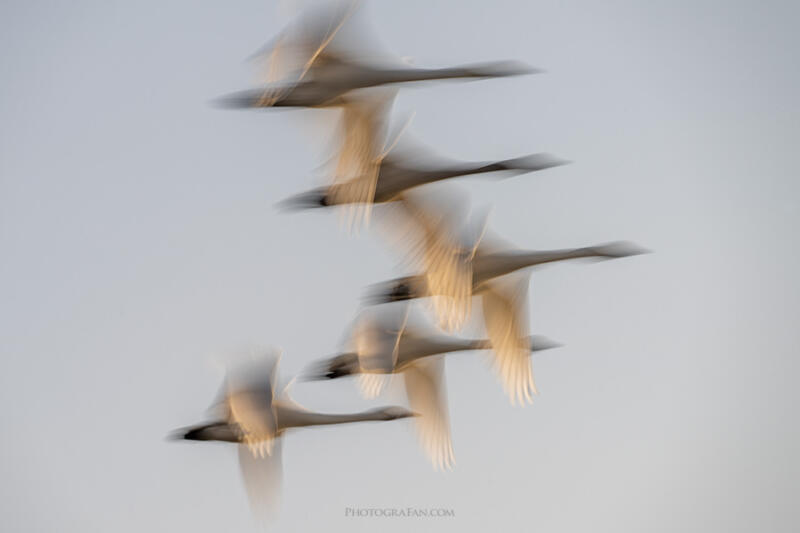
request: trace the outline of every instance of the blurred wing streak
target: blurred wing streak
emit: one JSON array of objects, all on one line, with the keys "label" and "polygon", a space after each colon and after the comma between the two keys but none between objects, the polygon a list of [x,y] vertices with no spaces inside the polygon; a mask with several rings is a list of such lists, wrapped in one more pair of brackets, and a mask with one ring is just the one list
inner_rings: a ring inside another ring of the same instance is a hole
[{"label": "blurred wing streak", "polygon": [[236,423],[242,433],[242,440],[249,448],[253,455],[262,457],[271,453],[273,442],[276,432],[276,420],[271,406],[272,398],[271,394],[249,390],[234,392],[228,396],[228,406],[232,421]]},{"label": "blurred wing streak", "polygon": [[495,367],[512,404],[523,404],[532,402],[532,394],[538,394],[534,383],[531,363],[527,311],[527,296],[529,280],[527,274],[512,276],[510,280],[495,280],[485,284],[481,292],[483,312],[486,329],[495,355]]},{"label": "blurred wing streak", "polygon": [[311,55],[311,56],[306,63],[300,75],[299,79],[302,80],[317,59],[334,38],[336,34],[342,27],[351,15],[359,3],[359,0],[352,0],[349,4],[346,10],[340,17],[338,21],[331,21],[331,25],[321,43]]},{"label": "blurred wing streak", "polygon": [[272,450],[273,441],[277,431],[277,423],[273,403],[275,393],[279,355],[272,354],[270,361],[265,364],[246,367],[233,376],[229,376],[227,381],[228,389],[226,396],[227,409],[230,417],[230,421],[236,424],[240,430],[243,443],[247,445],[253,455],[263,457],[270,454]]},{"label": "blurred wing streak", "polygon": [[447,220],[445,214],[425,207],[410,194],[404,194],[398,203],[401,208],[401,218],[391,228],[406,251],[409,262],[423,271],[434,310],[441,328],[451,332],[463,326],[470,314],[472,293],[472,265],[469,256],[461,246],[456,234],[452,221]]},{"label": "blurred wing streak", "polygon": [[379,395],[387,384],[394,369],[394,359],[397,335],[386,330],[371,316],[366,312],[358,318],[352,333],[352,342],[354,350],[358,356],[359,365],[361,370],[358,381],[362,393],[365,398],[373,398]]},{"label": "blurred wing streak", "polygon": [[[286,28],[275,38],[252,55],[251,59],[265,62],[266,84],[258,105],[268,105],[273,101],[278,99],[286,92],[290,91],[307,76],[316,63],[323,62],[324,52],[336,35],[353,13],[359,4],[359,0],[348,1],[344,10],[336,11],[331,15],[323,10],[308,13],[299,19],[298,26]],[[276,82],[284,82],[282,87],[271,86]],[[324,18],[327,23],[322,23]]]},{"label": "blurred wing streak", "polygon": [[330,193],[333,204],[343,204],[346,209],[347,227],[351,229],[358,226],[361,222],[368,223],[379,174],[381,153],[383,149],[387,111],[394,97],[394,92],[389,96],[375,99],[359,98],[348,99],[342,106],[340,128],[342,141],[339,150]]},{"label": "blurred wing streak", "polygon": [[358,377],[358,384],[363,397],[366,399],[373,399],[379,396],[383,390],[387,387],[391,379],[391,374],[381,374],[368,372],[366,373],[361,372]]},{"label": "blurred wing streak", "polygon": [[404,378],[410,409],[422,416],[417,417],[416,424],[419,437],[422,447],[437,470],[450,470],[454,463],[454,456],[451,438],[449,418],[443,373],[444,359],[440,356],[419,360],[408,366],[404,373]]},{"label": "blurred wing streak", "polygon": [[282,447],[280,439],[276,439],[271,454],[263,457],[253,455],[248,447],[242,443],[238,447],[238,458],[243,481],[253,514],[260,520],[266,520],[275,515],[279,507],[282,478]]}]

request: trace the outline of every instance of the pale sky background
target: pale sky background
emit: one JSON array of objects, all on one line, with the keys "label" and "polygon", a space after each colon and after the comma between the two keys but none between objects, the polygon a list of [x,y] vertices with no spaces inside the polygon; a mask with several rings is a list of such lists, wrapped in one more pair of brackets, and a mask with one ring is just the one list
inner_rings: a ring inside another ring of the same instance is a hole
[{"label": "pale sky background", "polygon": [[[388,49],[425,67],[499,59],[518,59],[549,71],[538,76],[404,89],[397,110],[417,110],[410,131],[449,157],[484,160],[546,150],[575,161],[573,165],[503,181],[461,180],[478,204],[493,204],[492,228],[524,248],[561,248],[629,238],[655,251],[650,255],[603,263],[554,265],[533,273],[531,288],[531,329],[567,345],[534,357],[540,397],[528,408],[512,408],[479,352],[451,357],[446,366],[457,469],[437,474],[420,452],[409,421],[299,430],[284,437],[284,506],[275,531],[419,531],[664,532],[790,532],[800,527],[796,374],[799,336],[798,168],[800,70],[797,2],[403,1],[368,5],[369,18]],[[222,378],[216,361],[250,343],[281,346],[285,377],[334,351],[366,285],[398,275],[397,256],[371,236],[347,237],[333,212],[280,214],[274,202],[320,183],[313,173],[324,149],[306,127],[311,112],[236,112],[211,108],[209,99],[251,85],[254,72],[242,61],[285,23],[272,2],[103,2],[3,2],[0,6],[0,259],[0,519],[3,531],[126,532],[155,531],[255,531],[232,445],[165,442],[169,430],[200,421]],[[309,408],[333,412],[398,401],[388,397],[367,405],[352,380],[296,385],[295,398]],[[344,517],[345,507],[453,508],[455,519],[358,519]]]}]

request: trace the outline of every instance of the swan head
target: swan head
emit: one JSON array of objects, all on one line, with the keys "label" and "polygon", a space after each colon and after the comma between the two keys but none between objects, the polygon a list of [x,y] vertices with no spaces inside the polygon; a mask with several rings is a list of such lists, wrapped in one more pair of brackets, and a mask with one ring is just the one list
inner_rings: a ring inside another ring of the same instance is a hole
[{"label": "swan head", "polygon": [[172,439],[177,440],[197,440],[201,441],[210,440],[209,435],[205,428],[195,428],[184,432],[178,431],[174,432],[171,436]]},{"label": "swan head", "polygon": [[275,205],[280,209],[286,211],[292,211],[324,207],[332,205],[325,189],[317,189],[292,196],[281,201]]},{"label": "swan head", "polygon": [[619,241],[597,246],[591,248],[600,256],[607,259],[621,258],[651,253],[651,251],[634,243],[626,241]]},{"label": "swan head", "polygon": [[167,436],[167,440],[216,441],[238,442],[239,436],[236,430],[226,423],[222,422],[217,422],[209,424],[198,426],[183,428],[174,431]]},{"label": "swan head", "polygon": [[530,338],[531,343],[530,347],[531,351],[539,351],[546,350],[563,346],[564,345],[553,340],[543,336],[539,335],[535,335]]},{"label": "swan head", "polygon": [[291,97],[292,93],[292,85],[270,85],[262,88],[239,91],[218,97],[210,102],[213,107],[224,109],[276,108],[298,107],[298,102],[293,102]]},{"label": "swan head", "polygon": [[374,304],[386,303],[413,299],[421,296],[420,291],[416,290],[417,285],[415,277],[406,277],[373,286],[365,298],[369,303]]},{"label": "swan head", "polygon": [[357,354],[353,353],[344,353],[313,365],[306,371],[304,378],[307,381],[312,381],[337,378],[358,373],[360,368]]}]

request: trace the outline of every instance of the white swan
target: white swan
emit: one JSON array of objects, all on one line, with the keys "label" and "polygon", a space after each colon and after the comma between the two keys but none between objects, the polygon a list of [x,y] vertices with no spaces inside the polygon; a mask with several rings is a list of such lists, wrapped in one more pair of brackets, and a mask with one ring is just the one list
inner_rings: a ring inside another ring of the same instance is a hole
[{"label": "white swan", "polygon": [[[353,30],[353,18],[358,2],[331,3],[328,7],[307,12],[251,57],[257,59],[265,59],[268,66],[267,87],[236,93],[219,99],[220,104],[230,107],[244,108],[255,107],[319,107],[339,105],[343,96],[354,90],[403,83],[463,78],[468,79],[501,77],[535,73],[541,71],[518,62],[504,61],[447,68],[427,69],[413,67],[402,61],[365,61],[355,56],[374,52],[379,46],[366,40],[369,32]],[[350,41],[357,40],[359,44],[345,47],[339,38],[349,30]]]},{"label": "white swan", "polygon": [[581,248],[541,251],[527,251],[493,245],[490,239],[485,238],[474,245],[472,250],[464,248],[446,222],[422,211],[414,219],[424,227],[423,237],[411,242],[409,255],[414,258],[422,274],[401,278],[378,285],[368,297],[372,303],[399,301],[432,296],[434,310],[442,328],[452,330],[461,327],[471,313],[471,303],[473,295],[481,298],[484,323],[496,357],[496,369],[512,404],[530,403],[536,391],[528,355],[528,299],[529,268],[549,263],[577,259],[611,259],[646,253],[644,249],[626,241]]},{"label": "white swan", "polygon": [[[382,319],[368,309],[357,319],[351,337],[351,350],[313,365],[306,374],[306,379],[332,379],[351,375],[358,376],[363,395],[373,397],[380,393],[388,378],[395,374],[402,376],[410,408],[420,415],[415,421],[421,445],[436,469],[451,469],[454,463],[454,459],[444,378],[444,354],[493,348],[490,340],[472,340],[440,335],[426,335],[407,324],[407,316],[390,315]],[[528,339],[527,353],[559,346],[547,338],[538,336]]]},{"label": "white swan", "polygon": [[516,158],[490,162],[452,162],[445,164],[420,165],[415,154],[400,155],[390,153],[378,160],[376,167],[364,176],[374,177],[374,185],[370,196],[353,194],[353,191],[363,190],[364,179],[362,175],[343,181],[338,181],[327,187],[322,187],[298,194],[279,202],[280,207],[288,209],[304,209],[345,205],[353,203],[371,203],[375,204],[406,200],[404,193],[423,185],[464,176],[477,175],[500,172],[510,173],[515,175],[542,170],[568,164],[567,160],[561,159],[546,153],[538,153]]},{"label": "white swan", "polygon": [[292,400],[285,389],[278,393],[276,389],[278,357],[270,356],[238,367],[228,373],[219,398],[211,408],[215,418],[210,422],[177,430],[172,435],[173,439],[181,440],[230,442],[239,444],[239,460],[243,478],[251,505],[257,516],[266,517],[275,512],[282,476],[280,436],[288,429],[357,422],[394,420],[414,416],[413,412],[401,407],[386,407],[348,414],[326,414],[309,411]]}]

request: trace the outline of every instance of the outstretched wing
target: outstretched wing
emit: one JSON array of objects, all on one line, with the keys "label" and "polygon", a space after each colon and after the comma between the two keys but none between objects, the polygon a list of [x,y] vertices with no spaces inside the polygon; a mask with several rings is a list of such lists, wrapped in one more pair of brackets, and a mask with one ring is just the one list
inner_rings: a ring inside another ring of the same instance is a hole
[{"label": "outstretched wing", "polygon": [[391,381],[392,374],[364,373],[360,373],[358,376],[358,385],[362,395],[366,399],[373,399],[378,397],[388,386]]},{"label": "outstretched wing", "polygon": [[352,331],[351,340],[353,351],[357,354],[360,368],[360,373],[358,382],[363,395],[367,398],[373,398],[379,395],[387,384],[394,370],[395,362],[395,349],[399,332],[389,331],[370,311],[365,311],[357,319]]},{"label": "outstretched wing", "polygon": [[279,81],[296,83],[311,75],[316,68],[337,55],[332,49],[332,43],[348,22],[358,6],[358,1],[330,2],[326,5],[305,11],[296,20],[258,50],[248,59],[264,64],[267,84]]},{"label": "outstretched wing", "polygon": [[408,366],[404,372],[404,378],[409,405],[411,410],[421,415],[415,419],[421,445],[436,469],[451,469],[454,463],[454,456],[452,444],[445,386],[443,376],[444,360],[440,355],[419,360]]},{"label": "outstretched wing", "polygon": [[384,148],[388,115],[394,96],[394,91],[382,91],[369,97],[348,97],[341,107],[341,115],[339,133],[341,139],[336,166],[333,173],[333,182],[329,190],[330,203],[344,205],[349,227],[368,222],[378,180],[382,153]]},{"label": "outstretched wing", "polygon": [[512,404],[523,404],[532,402],[532,395],[537,393],[533,377],[530,354],[530,347],[527,305],[527,297],[529,280],[527,274],[522,273],[486,282],[481,291],[482,305],[485,324],[495,357],[494,365]]},{"label": "outstretched wing", "polygon": [[419,197],[410,192],[402,195],[395,210],[397,214],[391,221],[390,229],[399,245],[405,249],[407,260],[423,273],[440,327],[448,331],[453,331],[463,326],[470,314],[472,291],[472,264],[469,251],[462,247],[458,234],[460,222],[454,219],[446,209],[433,209],[422,202]]},{"label": "outstretched wing", "polygon": [[260,521],[266,521],[276,514],[279,508],[283,473],[282,468],[282,458],[281,439],[276,439],[270,455],[264,456],[254,456],[245,444],[238,445],[238,458],[243,481],[252,511]]},{"label": "outstretched wing", "polygon": [[240,429],[242,442],[248,446],[253,455],[263,457],[271,453],[277,430],[277,421],[273,407],[277,370],[278,357],[270,357],[269,359],[255,362],[239,367],[227,377],[226,404],[230,419]]}]

